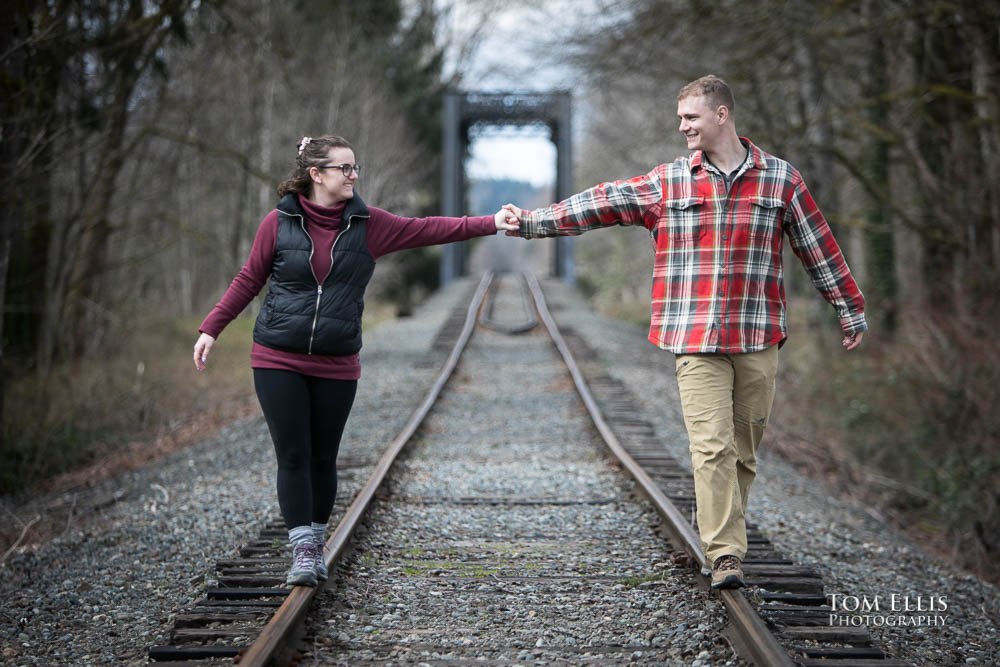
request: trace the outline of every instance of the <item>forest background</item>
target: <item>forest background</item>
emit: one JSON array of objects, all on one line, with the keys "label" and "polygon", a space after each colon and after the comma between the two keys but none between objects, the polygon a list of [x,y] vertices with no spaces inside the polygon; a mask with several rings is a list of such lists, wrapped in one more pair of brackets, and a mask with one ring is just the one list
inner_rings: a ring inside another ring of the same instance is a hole
[{"label": "forest background", "polygon": [[[12,538],[24,525],[9,509],[41,489],[66,488],[180,446],[255,408],[246,361],[252,319],[243,316],[226,330],[210,382],[187,366],[197,325],[243,264],[259,220],[270,210],[301,134],[334,131],[351,139],[364,165],[365,200],[405,216],[438,213],[441,99],[444,92],[478,82],[463,79],[472,56],[489,46],[501,8],[524,3],[489,0],[294,0],[19,0],[0,30],[2,129],[0,137],[0,411],[3,417],[0,488]],[[797,166],[829,220],[866,295],[870,331],[859,353],[842,354],[835,318],[788,256],[791,338],[785,350],[769,445],[838,492],[859,496],[876,512],[981,577],[1000,578],[1000,343],[995,335],[1000,317],[1000,5],[972,0],[720,0],[598,0],[574,13],[543,3],[520,28],[536,59],[561,71],[577,116],[576,187],[638,175],[685,152],[676,130],[675,102],[678,86],[710,71],[727,79],[736,91],[739,132]],[[576,240],[580,286],[600,311],[644,325],[648,322],[649,242],[643,230],[589,234]],[[405,313],[437,286],[436,252],[403,252],[380,262],[365,325]],[[531,183],[513,183],[504,199],[522,203],[539,192]]]}]

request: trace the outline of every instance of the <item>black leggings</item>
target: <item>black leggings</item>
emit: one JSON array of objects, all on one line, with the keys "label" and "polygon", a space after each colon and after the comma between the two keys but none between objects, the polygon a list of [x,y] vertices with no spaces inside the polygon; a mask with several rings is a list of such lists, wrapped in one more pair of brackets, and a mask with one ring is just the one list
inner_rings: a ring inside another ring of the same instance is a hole
[{"label": "black leggings", "polygon": [[357,386],[357,380],[340,380],[312,377],[284,370],[254,368],[253,372],[256,392],[270,431],[277,458],[277,491],[280,509],[287,528],[310,525],[311,522],[327,524],[333,507],[337,489],[336,458],[344,428],[353,403]]}]

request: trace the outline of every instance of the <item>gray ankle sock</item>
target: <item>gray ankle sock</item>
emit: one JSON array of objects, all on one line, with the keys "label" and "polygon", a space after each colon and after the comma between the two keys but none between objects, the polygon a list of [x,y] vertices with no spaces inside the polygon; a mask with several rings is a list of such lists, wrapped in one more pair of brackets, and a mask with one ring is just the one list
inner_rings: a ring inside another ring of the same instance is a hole
[{"label": "gray ankle sock", "polygon": [[294,546],[300,543],[313,541],[313,534],[312,527],[308,525],[294,527],[288,531],[289,537],[289,542]]},{"label": "gray ankle sock", "polygon": [[311,525],[314,541],[321,543],[325,543],[325,540],[327,525],[314,522]]}]

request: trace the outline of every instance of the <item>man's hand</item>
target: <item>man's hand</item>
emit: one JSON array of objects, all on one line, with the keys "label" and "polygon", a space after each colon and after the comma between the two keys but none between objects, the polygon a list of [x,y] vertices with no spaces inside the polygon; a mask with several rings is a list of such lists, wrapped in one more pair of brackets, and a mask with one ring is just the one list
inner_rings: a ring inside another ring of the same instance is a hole
[{"label": "man's hand", "polygon": [[494,217],[496,227],[498,231],[504,231],[509,235],[516,235],[519,228],[519,221],[515,214],[511,212],[504,207],[497,211]]},{"label": "man's hand", "polygon": [[[519,226],[523,214],[523,210],[512,204],[510,203],[503,205],[502,210],[506,211]],[[513,231],[509,230],[505,234],[509,236],[518,236],[517,229],[517,226]]]},{"label": "man's hand", "polygon": [[863,331],[862,331],[852,335],[845,335],[842,341],[842,345],[848,350],[852,350],[860,346],[864,333]]}]

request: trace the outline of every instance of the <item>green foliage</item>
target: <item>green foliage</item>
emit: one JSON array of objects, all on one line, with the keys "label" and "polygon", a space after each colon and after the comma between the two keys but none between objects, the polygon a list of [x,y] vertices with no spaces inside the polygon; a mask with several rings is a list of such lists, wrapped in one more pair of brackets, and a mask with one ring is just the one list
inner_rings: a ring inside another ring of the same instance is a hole
[{"label": "green foliage", "polygon": [[644,575],[628,577],[621,580],[621,583],[628,588],[635,588],[644,583],[662,581],[664,581],[669,572],[665,570],[657,570]]}]

